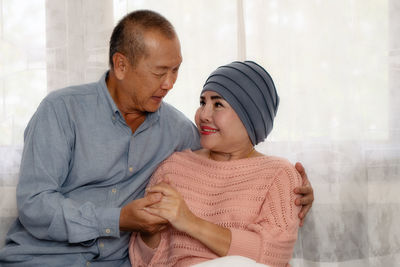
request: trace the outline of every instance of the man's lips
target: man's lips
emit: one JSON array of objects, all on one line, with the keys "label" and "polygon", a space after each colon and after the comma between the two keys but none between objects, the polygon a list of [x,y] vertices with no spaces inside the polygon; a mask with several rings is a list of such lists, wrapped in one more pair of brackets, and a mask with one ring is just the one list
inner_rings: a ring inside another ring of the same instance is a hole
[{"label": "man's lips", "polygon": [[152,99],[157,102],[161,102],[164,97],[165,96],[152,96]]},{"label": "man's lips", "polygon": [[210,135],[216,133],[218,130],[214,128],[207,126],[200,126],[200,133],[203,135]]}]

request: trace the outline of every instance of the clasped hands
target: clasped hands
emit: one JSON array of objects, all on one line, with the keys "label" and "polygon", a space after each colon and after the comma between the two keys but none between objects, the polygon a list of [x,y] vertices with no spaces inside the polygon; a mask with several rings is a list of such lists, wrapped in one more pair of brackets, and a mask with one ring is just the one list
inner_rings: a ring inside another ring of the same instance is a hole
[{"label": "clasped hands", "polygon": [[166,181],[155,185],[150,188],[146,190],[147,195],[156,194],[162,194],[162,197],[160,201],[144,208],[143,209],[151,214],[162,218],[166,220],[176,229],[182,232],[186,232],[189,227],[193,227],[196,222],[197,217],[193,214],[187,205],[181,194],[177,191]]},{"label": "clasped hands", "polygon": [[144,198],[134,200],[122,207],[120,214],[120,229],[123,231],[132,231],[146,233],[156,233],[164,229],[169,223],[177,229],[184,232],[188,227],[192,226],[197,217],[191,212],[181,195],[167,182],[161,182],[146,190],[147,194]]},{"label": "clasped hands", "polygon": [[135,200],[122,207],[120,215],[120,229],[123,231],[129,231],[140,232],[141,238],[148,246],[153,248],[157,247],[160,241],[160,232],[170,224],[178,230],[184,232],[191,227],[195,227],[196,216],[191,212],[181,195],[171,186],[166,182],[161,182],[146,190],[147,194],[144,198]]}]

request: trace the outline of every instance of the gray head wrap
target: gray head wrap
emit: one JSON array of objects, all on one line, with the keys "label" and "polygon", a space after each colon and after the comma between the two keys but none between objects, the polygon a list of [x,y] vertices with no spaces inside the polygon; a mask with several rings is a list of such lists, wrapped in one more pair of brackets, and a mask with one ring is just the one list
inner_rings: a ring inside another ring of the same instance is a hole
[{"label": "gray head wrap", "polygon": [[247,131],[253,145],[263,141],[272,130],[274,118],[276,114],[279,103],[279,97],[272,79],[265,69],[256,63],[251,61],[240,62],[236,61],[229,64],[217,68],[207,79],[203,87],[202,93],[206,91],[214,91],[223,97],[235,111],[244,125]]}]

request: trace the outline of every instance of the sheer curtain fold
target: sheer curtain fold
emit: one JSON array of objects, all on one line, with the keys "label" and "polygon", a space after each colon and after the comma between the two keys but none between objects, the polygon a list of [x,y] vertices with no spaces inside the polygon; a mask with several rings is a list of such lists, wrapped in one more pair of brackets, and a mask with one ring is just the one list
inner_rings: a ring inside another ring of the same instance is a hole
[{"label": "sheer curtain fold", "polygon": [[50,91],[72,85],[77,84],[96,81],[102,75],[106,68],[108,63],[108,41],[111,34],[114,23],[113,18],[113,0],[107,0],[98,1],[94,0],[58,0],[56,1],[46,1],[46,36],[47,90]]},{"label": "sheer curtain fold", "polygon": [[[400,179],[400,1],[332,0],[328,1],[226,0],[167,0],[107,0],[101,1],[65,0],[37,1],[36,5],[22,0],[0,0],[1,15],[0,100],[0,238],[3,243],[6,230],[16,215],[15,191],[22,148],[22,135],[23,129],[42,98],[49,91],[69,85],[94,81],[107,69],[109,36],[114,25],[125,13],[138,9],[152,9],[166,16],[176,28],[181,42],[184,59],[177,82],[166,99],[192,119],[198,104],[199,93],[208,74],[218,66],[236,60],[250,59],[259,62],[270,72],[277,86],[281,101],[274,128],[268,140],[257,147],[263,153],[285,157],[292,162],[300,161],[305,166],[315,192],[315,202],[304,226],[300,231],[292,262],[293,266],[353,267],[370,266],[397,266],[400,261]],[[12,18],[23,10],[26,17],[35,17],[39,24],[32,23],[31,28]],[[39,38],[29,46],[21,36],[29,37],[33,32]]]}]

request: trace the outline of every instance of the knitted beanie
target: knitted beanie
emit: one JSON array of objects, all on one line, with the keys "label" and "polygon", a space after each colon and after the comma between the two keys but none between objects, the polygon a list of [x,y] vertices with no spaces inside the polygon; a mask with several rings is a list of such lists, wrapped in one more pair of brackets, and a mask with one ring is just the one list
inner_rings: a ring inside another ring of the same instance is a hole
[{"label": "knitted beanie", "polygon": [[226,100],[235,111],[244,125],[247,131],[253,145],[257,144],[264,141],[273,128],[273,123],[279,103],[279,97],[272,79],[265,69],[253,61],[246,61],[242,62],[236,61],[229,64],[219,67],[209,76],[204,85],[201,94],[206,91],[213,91],[217,93]]}]

